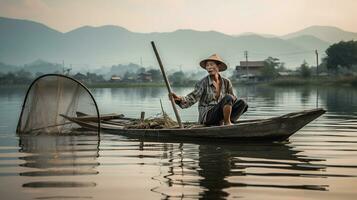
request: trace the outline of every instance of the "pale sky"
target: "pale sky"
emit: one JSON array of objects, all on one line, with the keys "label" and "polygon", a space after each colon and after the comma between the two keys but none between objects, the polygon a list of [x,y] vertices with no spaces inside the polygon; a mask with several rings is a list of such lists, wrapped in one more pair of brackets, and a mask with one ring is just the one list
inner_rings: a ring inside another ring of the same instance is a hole
[{"label": "pale sky", "polygon": [[0,0],[0,16],[32,20],[42,23],[62,32],[66,32],[85,25],[95,26],[110,25],[118,25],[135,32],[170,32],[178,29],[211,30],[222,32],[228,34],[239,34],[245,32],[265,33],[278,35],[282,35],[314,25],[336,26],[347,31],[357,32],[357,0]]}]

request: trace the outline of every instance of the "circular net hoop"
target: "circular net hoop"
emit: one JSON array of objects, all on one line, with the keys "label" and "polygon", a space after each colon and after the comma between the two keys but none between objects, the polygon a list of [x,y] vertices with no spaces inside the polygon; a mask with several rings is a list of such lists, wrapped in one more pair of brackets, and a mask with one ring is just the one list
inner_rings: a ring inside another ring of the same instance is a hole
[{"label": "circular net hoop", "polygon": [[[48,74],[40,77],[33,81],[28,90],[24,100],[17,128],[17,133],[26,134],[39,134],[43,133],[50,134],[75,134],[79,133],[86,134],[99,134],[100,126],[99,113],[98,108],[93,96],[87,88],[77,80],[63,75],[52,74]],[[67,117],[74,118],[84,114],[93,117],[92,123],[94,123],[98,129],[97,131],[81,131],[80,126],[73,122],[69,121]]]}]

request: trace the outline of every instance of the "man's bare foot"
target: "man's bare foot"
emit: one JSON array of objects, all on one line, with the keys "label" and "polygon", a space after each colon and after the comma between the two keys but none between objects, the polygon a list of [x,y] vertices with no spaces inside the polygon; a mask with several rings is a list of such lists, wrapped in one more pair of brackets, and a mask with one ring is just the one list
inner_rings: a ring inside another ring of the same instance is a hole
[{"label": "man's bare foot", "polygon": [[225,125],[232,125],[231,122],[230,118],[231,116],[232,106],[230,105],[225,105],[223,108],[223,120]]},{"label": "man's bare foot", "polygon": [[225,126],[229,126],[234,125],[233,123],[229,122],[224,124]]}]

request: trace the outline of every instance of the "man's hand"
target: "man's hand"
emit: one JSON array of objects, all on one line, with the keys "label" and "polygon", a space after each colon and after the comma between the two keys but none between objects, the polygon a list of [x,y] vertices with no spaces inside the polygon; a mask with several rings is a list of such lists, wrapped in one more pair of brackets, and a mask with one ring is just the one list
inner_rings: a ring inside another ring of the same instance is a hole
[{"label": "man's hand", "polygon": [[170,101],[172,97],[173,98],[175,102],[181,102],[182,101],[182,97],[179,96],[172,92],[173,93],[169,94],[169,97]]}]

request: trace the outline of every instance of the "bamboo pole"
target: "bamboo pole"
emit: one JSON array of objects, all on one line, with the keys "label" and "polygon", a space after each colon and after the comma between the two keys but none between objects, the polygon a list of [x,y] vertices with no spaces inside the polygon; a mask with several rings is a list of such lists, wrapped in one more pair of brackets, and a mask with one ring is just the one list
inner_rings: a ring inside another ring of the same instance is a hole
[{"label": "bamboo pole", "polygon": [[176,105],[172,96],[171,95],[172,92],[170,84],[167,77],[162,63],[159,55],[155,45],[154,41],[151,41],[151,44],[155,53],[157,59],[163,76],[168,92],[170,95],[170,99],[175,115],[180,128],[184,128],[183,127],[180,116],[179,115],[178,111],[176,107]]}]

